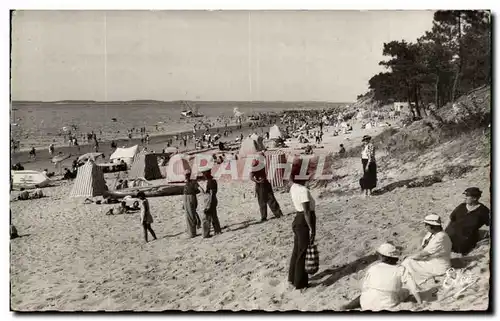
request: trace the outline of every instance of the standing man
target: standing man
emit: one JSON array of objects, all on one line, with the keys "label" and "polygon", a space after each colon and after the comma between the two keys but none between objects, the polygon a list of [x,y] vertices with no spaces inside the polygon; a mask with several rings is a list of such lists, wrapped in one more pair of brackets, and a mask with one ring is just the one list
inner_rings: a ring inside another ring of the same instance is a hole
[{"label": "standing man", "polygon": [[190,238],[194,238],[196,235],[196,229],[201,227],[201,221],[197,212],[197,207],[198,203],[197,200],[197,195],[200,191],[199,192],[198,184],[196,180],[191,180],[191,171],[186,169],[185,173],[185,177],[186,183],[184,187],[184,208],[186,212],[187,231]]},{"label": "standing man", "polygon": [[206,201],[205,204],[203,220],[203,237],[206,238],[210,237],[210,230],[212,224],[213,226],[215,235],[222,233],[217,213],[217,209],[218,201],[216,194],[217,194],[218,186],[217,181],[212,177],[210,168],[202,173],[207,182],[205,192]]},{"label": "standing man", "polygon": [[[276,219],[283,215],[281,210],[279,204],[275,198],[272,188],[271,184],[268,180],[266,176],[265,167],[260,170],[252,172],[250,177],[253,182],[255,182],[255,190],[257,197],[259,205],[261,216],[261,222],[267,221],[267,208],[268,204]],[[258,161],[254,160],[252,164],[254,167],[258,165]]]},{"label": "standing man", "polygon": [[54,145],[52,142],[49,146],[49,153],[51,157],[53,156],[55,151]]}]

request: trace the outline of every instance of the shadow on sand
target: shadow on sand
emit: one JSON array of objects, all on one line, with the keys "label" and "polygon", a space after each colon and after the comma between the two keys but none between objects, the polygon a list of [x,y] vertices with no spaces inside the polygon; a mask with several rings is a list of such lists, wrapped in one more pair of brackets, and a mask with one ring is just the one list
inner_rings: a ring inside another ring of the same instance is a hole
[{"label": "shadow on sand", "polygon": [[470,265],[472,262],[477,261],[483,257],[485,256],[483,255],[474,255],[472,256],[468,256],[457,258],[452,258],[450,262],[452,267],[456,269],[461,269],[466,267]]},{"label": "shadow on sand", "polygon": [[328,278],[321,282],[316,282],[310,285],[313,287],[320,284],[326,286],[332,285],[340,279],[344,277],[357,272],[364,269],[371,264],[377,260],[378,256],[377,254],[372,254],[361,258],[340,267],[336,267],[327,269],[315,275],[310,278],[311,281],[316,281],[321,279],[326,276],[328,276]]},{"label": "shadow on sand", "polygon": [[438,175],[428,175],[430,176],[417,177],[409,179],[398,181],[387,185],[379,189],[373,191],[373,195],[382,195],[386,193],[390,192],[398,188],[407,187],[405,188],[427,187],[431,186],[436,183],[442,182],[442,178]]}]

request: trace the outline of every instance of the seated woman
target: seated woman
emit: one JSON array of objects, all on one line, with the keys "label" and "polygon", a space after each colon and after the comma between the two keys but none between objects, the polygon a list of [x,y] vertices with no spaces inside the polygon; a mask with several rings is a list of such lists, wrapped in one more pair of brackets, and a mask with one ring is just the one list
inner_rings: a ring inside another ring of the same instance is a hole
[{"label": "seated woman", "polygon": [[121,178],[118,182],[118,183],[115,188],[116,190],[120,190],[124,188],[123,186],[124,184],[122,179]]},{"label": "seated woman", "polygon": [[340,144],[340,148],[338,154],[342,156],[345,155],[346,151],[344,145],[342,144]]},{"label": "seated woman", "polygon": [[424,222],[428,232],[422,242],[422,249],[417,253],[406,258],[401,264],[405,269],[403,276],[403,282],[407,284],[410,288],[415,286],[418,291],[421,285],[433,277],[444,275],[451,265],[450,263],[451,249],[452,245],[449,236],[443,231],[440,217],[434,213],[425,217]]},{"label": "seated woman", "polygon": [[[406,297],[408,293],[403,288],[402,278],[404,273],[404,268],[397,265],[400,254],[394,245],[387,243],[380,246],[377,250],[379,261],[370,266],[367,270],[362,282],[361,289],[361,295],[342,308],[346,310],[353,309],[361,307],[362,310],[370,310],[375,311],[388,310],[392,310],[400,304]],[[417,292],[412,293],[420,304],[420,297]]]},{"label": "seated woman", "polygon": [[64,168],[64,172],[63,179],[66,180],[73,179],[73,174],[68,168]]},{"label": "seated woman", "polygon": [[476,187],[468,188],[464,191],[465,198],[465,203],[460,204],[450,215],[450,223],[446,228],[446,232],[449,236],[452,242],[452,251],[464,255],[466,255],[475,248],[476,245],[479,240],[479,230],[483,225],[490,226],[490,210],[478,201],[483,193]]}]

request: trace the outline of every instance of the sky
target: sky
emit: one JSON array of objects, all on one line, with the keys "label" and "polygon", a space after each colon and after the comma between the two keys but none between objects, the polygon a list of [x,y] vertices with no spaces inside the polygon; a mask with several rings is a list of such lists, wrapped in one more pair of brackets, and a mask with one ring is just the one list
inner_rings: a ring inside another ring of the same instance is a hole
[{"label": "sky", "polygon": [[160,100],[285,101],[318,101],[349,102],[368,90],[368,79],[384,69],[377,64],[384,59],[382,55],[383,43],[395,40],[414,41],[432,27],[433,11],[15,11],[12,21],[11,86],[12,100],[54,101],[59,100],[123,100],[146,99]]}]

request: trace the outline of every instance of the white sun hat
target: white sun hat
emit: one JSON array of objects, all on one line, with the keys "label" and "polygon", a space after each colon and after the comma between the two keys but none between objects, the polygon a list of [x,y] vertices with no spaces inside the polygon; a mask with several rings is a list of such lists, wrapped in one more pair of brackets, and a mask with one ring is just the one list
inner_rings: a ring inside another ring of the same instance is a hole
[{"label": "white sun hat", "polygon": [[424,220],[424,223],[435,226],[441,226],[441,219],[439,215],[435,214],[429,214],[431,215],[427,215]]},{"label": "white sun hat", "polygon": [[387,243],[383,243],[385,244],[380,245],[377,250],[378,253],[384,256],[394,258],[398,258],[400,255],[399,251],[397,249],[394,245]]}]

